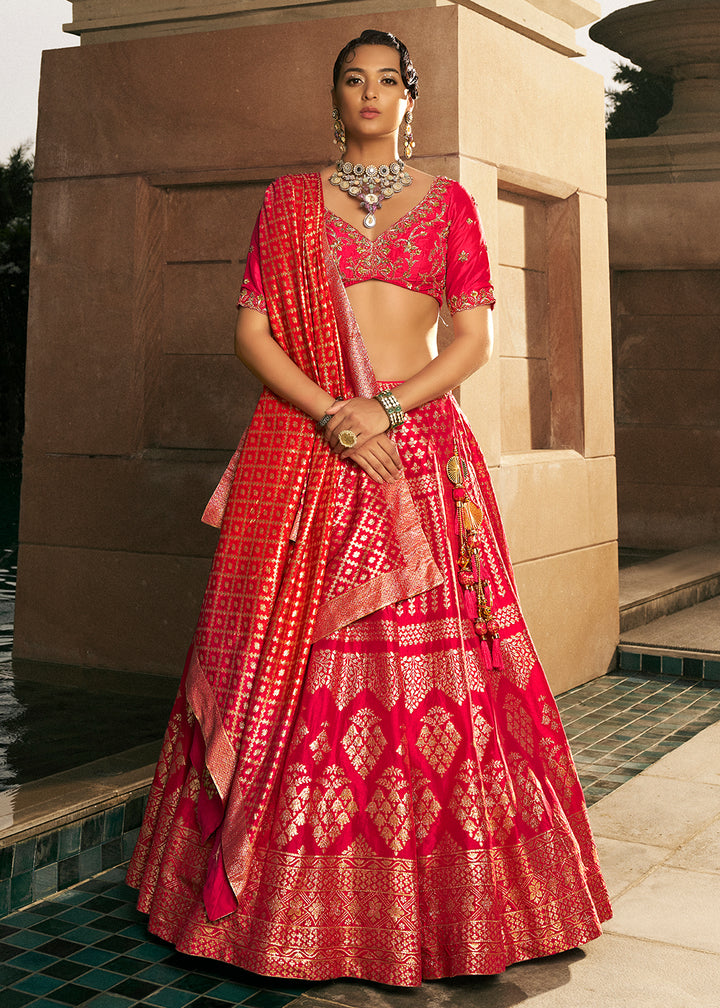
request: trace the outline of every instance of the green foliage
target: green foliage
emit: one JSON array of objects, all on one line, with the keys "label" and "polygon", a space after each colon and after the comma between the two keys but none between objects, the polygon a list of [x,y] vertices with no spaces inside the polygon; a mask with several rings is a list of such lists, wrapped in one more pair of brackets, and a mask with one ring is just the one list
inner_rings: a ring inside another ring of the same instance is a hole
[{"label": "green foliage", "polygon": [[0,458],[15,458],[20,455],[22,442],[26,335],[28,311],[32,186],[33,182],[33,161],[27,146],[23,145],[14,150],[6,163],[0,163],[0,371],[3,377],[0,393]]},{"label": "green foliage", "polygon": [[606,120],[606,139],[627,138],[649,136],[656,131],[659,120],[671,110],[673,101],[673,81],[670,77],[656,75],[629,64],[616,64],[617,69],[613,79],[620,87],[607,89],[606,94],[608,109]]}]

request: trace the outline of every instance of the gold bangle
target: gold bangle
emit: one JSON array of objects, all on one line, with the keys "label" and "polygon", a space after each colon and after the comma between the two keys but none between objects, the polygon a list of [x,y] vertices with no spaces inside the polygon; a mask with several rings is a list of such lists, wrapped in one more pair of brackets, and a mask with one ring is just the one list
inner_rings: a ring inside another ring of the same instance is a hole
[{"label": "gold bangle", "polygon": [[390,430],[401,426],[405,420],[405,415],[401,406],[398,400],[391,390],[384,390],[373,396],[380,404],[388,416]]}]

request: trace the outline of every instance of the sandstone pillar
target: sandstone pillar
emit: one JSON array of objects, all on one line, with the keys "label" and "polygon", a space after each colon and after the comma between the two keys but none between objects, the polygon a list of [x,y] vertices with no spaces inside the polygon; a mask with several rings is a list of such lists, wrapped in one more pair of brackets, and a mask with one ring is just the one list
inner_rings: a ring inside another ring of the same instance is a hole
[{"label": "sandstone pillar", "polygon": [[287,2],[268,9],[227,0],[210,4],[133,0],[119,16],[110,0],[75,0],[72,29],[82,35],[83,46],[44,55],[38,145],[26,445],[15,653],[24,657],[178,675],[193,626],[216,535],[199,524],[199,515],[253,407],[257,389],[232,356],[234,304],[252,223],[268,181],[283,172],[312,169],[333,157],[329,111],[330,67],[342,44],[369,24],[395,32],[408,43],[422,78],[416,121],[418,167],[458,178],[475,194],[485,221],[500,302],[496,315],[499,350],[491,364],[461,389],[460,397],[487,455],[504,510],[527,618],[554,687],[559,690],[607,671],[617,640],[617,566],[606,231],[602,80],[573,61],[575,28],[599,14],[596,2],[491,0],[481,6],[411,4],[393,13],[369,4],[333,3],[314,11]]},{"label": "sandstone pillar", "polygon": [[709,0],[656,0],[615,12],[590,29],[593,38],[652,72],[670,74],[675,79],[674,106],[651,137],[608,141],[608,200],[612,289],[620,543],[632,547],[680,549],[720,538],[720,232],[716,224],[720,216],[720,8]]}]

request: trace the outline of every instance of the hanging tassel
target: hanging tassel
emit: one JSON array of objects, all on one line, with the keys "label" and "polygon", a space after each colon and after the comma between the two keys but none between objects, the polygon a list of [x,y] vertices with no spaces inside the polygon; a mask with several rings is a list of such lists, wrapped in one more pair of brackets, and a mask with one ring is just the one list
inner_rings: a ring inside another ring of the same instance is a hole
[{"label": "hanging tassel", "polygon": [[455,453],[446,463],[446,473],[453,486],[453,497],[456,506],[455,517],[455,529],[459,539],[458,578],[463,589],[467,611],[479,638],[481,659],[487,672],[493,669],[502,671],[504,667],[499,640],[499,628],[492,611],[493,601],[492,589],[487,571],[482,561],[481,550],[477,543],[484,516],[482,509],[469,495],[465,483],[468,476],[468,465],[460,458],[457,441],[454,442]]},{"label": "hanging tassel", "polygon": [[494,635],[492,642],[492,667],[500,671],[504,671],[504,666],[499,640],[499,635]]}]

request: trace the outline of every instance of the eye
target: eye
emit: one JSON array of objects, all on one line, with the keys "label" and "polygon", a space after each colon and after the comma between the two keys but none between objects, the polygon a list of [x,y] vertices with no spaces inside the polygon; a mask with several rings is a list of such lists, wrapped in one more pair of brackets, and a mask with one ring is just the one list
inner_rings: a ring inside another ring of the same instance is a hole
[{"label": "eye", "polygon": [[381,79],[382,84],[397,85],[398,83],[397,78],[389,76],[385,77]]},{"label": "eye", "polygon": [[345,82],[348,85],[362,84],[362,78],[355,76],[346,77]]}]

